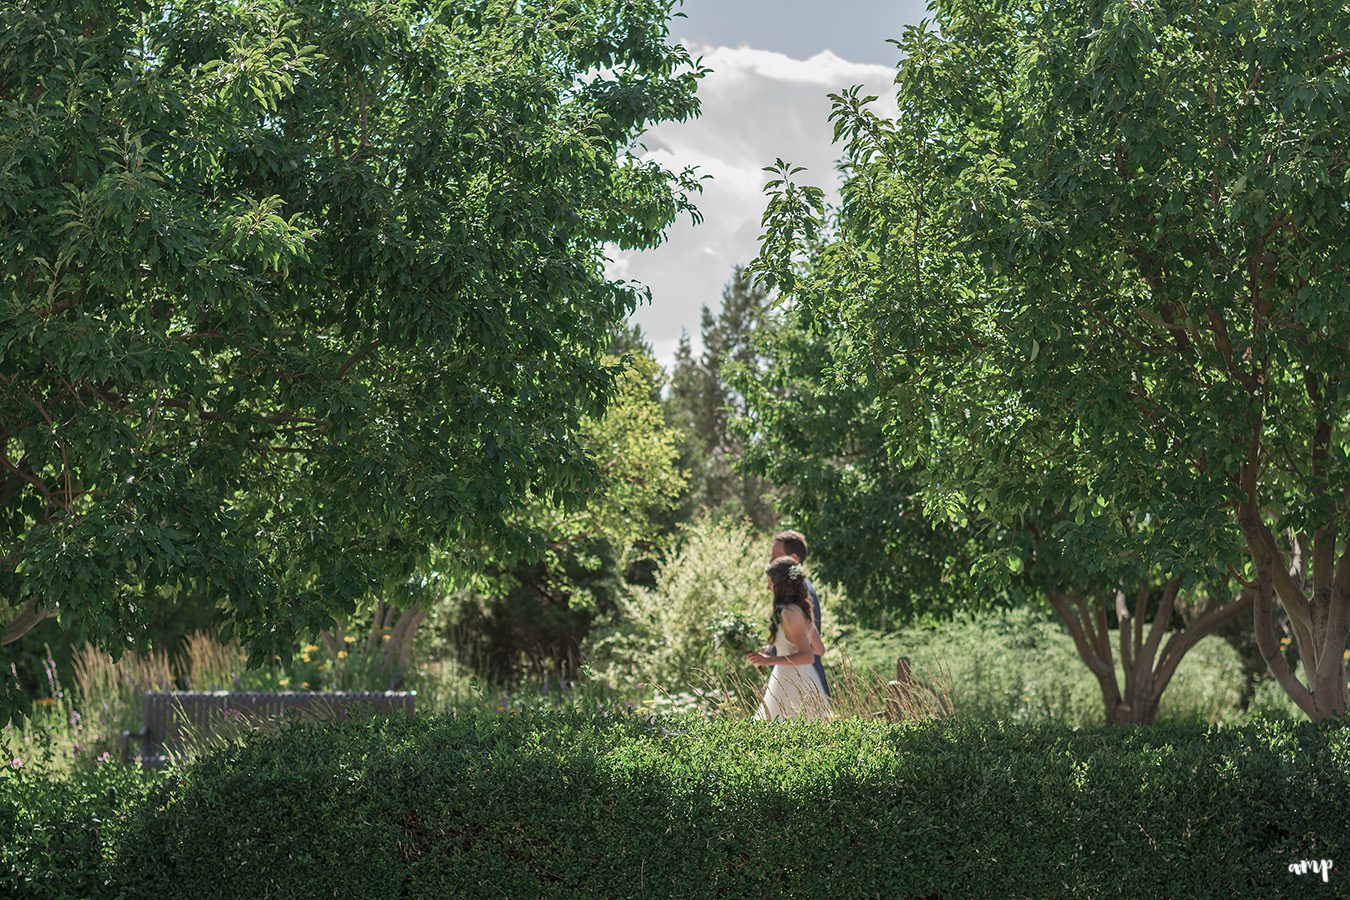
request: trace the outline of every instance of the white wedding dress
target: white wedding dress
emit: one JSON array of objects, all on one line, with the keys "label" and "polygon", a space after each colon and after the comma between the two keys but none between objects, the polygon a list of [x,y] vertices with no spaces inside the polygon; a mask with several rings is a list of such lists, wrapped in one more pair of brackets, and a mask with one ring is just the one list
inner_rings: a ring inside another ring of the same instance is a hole
[{"label": "white wedding dress", "polygon": [[[812,662],[799,665],[774,665],[761,703],[753,718],[770,721],[787,718],[826,719],[832,717],[832,711],[822,683]],[[778,655],[786,656],[798,653],[798,648],[781,631],[776,635],[775,644]]]}]

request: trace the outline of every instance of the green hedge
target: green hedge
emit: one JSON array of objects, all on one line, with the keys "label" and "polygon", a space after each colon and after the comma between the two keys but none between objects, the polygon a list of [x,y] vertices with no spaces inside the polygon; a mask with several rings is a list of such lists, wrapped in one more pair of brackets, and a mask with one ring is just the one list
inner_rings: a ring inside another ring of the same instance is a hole
[{"label": "green hedge", "polygon": [[106,895],[110,850],[120,845],[119,832],[131,819],[139,822],[148,792],[156,785],[157,777],[124,767],[115,761],[98,765],[94,770],[51,778],[50,760],[17,757],[0,740],[0,898],[86,898]]},{"label": "green hedge", "polygon": [[[729,896],[1098,897],[1333,895],[1350,871],[1350,730],[1266,722],[1220,730],[1178,725],[1145,730],[1079,732],[1031,726],[940,724],[907,728],[863,721],[812,726],[716,721],[646,722],[548,713],[519,717],[468,715],[287,731],[211,757],[159,784],[109,834],[96,863],[78,847],[72,862],[58,846],[48,864],[85,873],[84,895],[227,897]],[[1287,871],[1293,861],[1326,858],[1335,861],[1330,883]]]}]

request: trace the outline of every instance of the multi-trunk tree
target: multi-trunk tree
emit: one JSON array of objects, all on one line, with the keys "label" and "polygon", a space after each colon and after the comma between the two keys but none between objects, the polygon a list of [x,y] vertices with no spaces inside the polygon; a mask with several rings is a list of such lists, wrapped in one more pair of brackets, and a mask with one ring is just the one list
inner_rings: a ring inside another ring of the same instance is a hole
[{"label": "multi-trunk tree", "polygon": [[1019,535],[1015,545],[1007,548],[1007,558],[1023,591],[1048,603],[1072,637],[1078,655],[1100,685],[1105,721],[1112,725],[1143,725],[1155,722],[1163,696],[1187,653],[1201,640],[1219,632],[1229,623],[1252,614],[1253,592],[1235,586],[1227,575],[1194,559],[1198,569],[1184,569],[1181,561],[1171,561],[1172,568],[1155,561],[1168,558],[1167,548],[1156,545],[1146,515],[1114,515],[1102,509],[1081,519],[1065,517],[1062,509],[1059,516],[1016,516],[1007,531]]},{"label": "multi-trunk tree", "polygon": [[[883,402],[894,433],[918,434],[941,493],[973,497],[999,487],[999,472],[1020,455],[1073,480],[1070,521],[1100,511],[1146,523],[1153,567],[1166,574],[1224,571],[1246,589],[1262,654],[1286,692],[1314,719],[1347,712],[1344,648],[1350,616],[1350,263],[1347,105],[1350,101],[1350,9],[1329,0],[1189,6],[1095,0],[1056,7],[952,1],[935,4],[937,23],[906,32],[895,120],[877,118],[855,90],[837,96],[834,117],[849,171],[836,233],[821,235],[820,196],[781,168],[767,215],[762,270],[807,302],[835,311],[849,325],[857,370]],[[1299,679],[1279,651],[1271,603],[1277,597],[1288,616],[1304,674]],[[1017,513],[1029,499],[1003,494],[997,501],[1003,513]],[[1034,495],[1042,486],[1023,478],[1022,489]],[[1037,439],[1047,422],[1056,440]]]},{"label": "multi-trunk tree", "polygon": [[[875,627],[892,626],[921,615],[942,615],[1019,602],[1047,606],[1063,621],[1083,662],[1100,684],[1105,720],[1111,724],[1147,724],[1155,720],[1163,694],[1187,652],[1203,638],[1250,611],[1251,596],[1231,589],[1222,567],[1206,561],[1173,559],[1136,516],[1110,514],[1094,495],[1080,489],[1091,475],[1070,470],[1070,453],[1055,445],[1067,426],[1062,420],[1020,421],[1015,433],[985,426],[961,435],[965,411],[981,400],[973,390],[949,391],[950,408],[924,407],[929,419],[879,415],[882,404],[850,364],[848,322],[814,317],[825,309],[793,308],[763,342],[770,364],[757,379],[743,381],[749,414],[740,423],[746,434],[747,463],[786,487],[783,506],[814,540],[812,556],[821,576],[846,588],[852,617]],[[1177,571],[1173,575],[1146,560],[1167,560]],[[962,456],[943,452],[966,442]]]},{"label": "multi-trunk tree", "polygon": [[170,595],[202,595],[260,657],[287,650],[297,632],[323,629],[361,597],[406,579],[436,544],[454,540],[520,545],[508,513],[533,496],[583,501],[598,475],[579,438],[582,419],[601,414],[621,369],[602,353],[638,299],[636,287],[604,277],[604,245],[651,246],[682,209],[695,182],[634,156],[631,142],[650,124],[695,115],[698,67],[666,37],[671,3],[660,0],[444,3],[291,1],[50,2],[0,6],[0,600],[5,644],[53,614],[71,638],[119,646],[139,635],[147,607]]}]

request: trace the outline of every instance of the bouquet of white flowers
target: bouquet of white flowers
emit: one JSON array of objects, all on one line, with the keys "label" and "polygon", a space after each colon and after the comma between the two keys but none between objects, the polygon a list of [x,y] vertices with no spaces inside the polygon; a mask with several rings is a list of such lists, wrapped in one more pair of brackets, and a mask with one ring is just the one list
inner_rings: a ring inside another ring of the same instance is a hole
[{"label": "bouquet of white flowers", "polygon": [[760,648],[763,643],[762,630],[748,617],[736,612],[724,612],[707,628],[715,648],[733,654],[743,654]]}]

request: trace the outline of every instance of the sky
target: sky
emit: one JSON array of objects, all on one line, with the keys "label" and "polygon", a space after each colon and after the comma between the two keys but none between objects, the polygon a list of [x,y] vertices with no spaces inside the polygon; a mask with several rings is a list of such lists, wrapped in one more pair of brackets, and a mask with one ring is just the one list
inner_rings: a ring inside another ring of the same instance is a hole
[{"label": "sky", "polygon": [[831,144],[828,95],[858,83],[880,98],[875,108],[882,113],[894,112],[892,83],[900,53],[887,41],[924,16],[924,3],[913,0],[830,0],[684,0],[684,17],[671,22],[672,39],[688,46],[713,71],[700,82],[702,116],[689,122],[661,124],[642,137],[643,154],[677,171],[690,164],[711,177],[696,202],[705,220],[695,228],[686,216],[669,229],[666,242],[651,251],[629,252],[611,249],[610,276],[636,280],[651,288],[652,302],[639,308],[632,320],[641,325],[660,363],[670,366],[682,331],[688,332],[697,352],[700,310],[705,304],[716,310],[733,265],[748,263],[755,255],[765,201],[761,186],[770,178],[762,169],[779,157],[808,170],[797,176],[838,196],[834,162],[839,154]]}]

